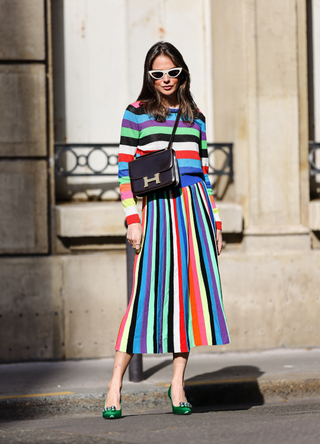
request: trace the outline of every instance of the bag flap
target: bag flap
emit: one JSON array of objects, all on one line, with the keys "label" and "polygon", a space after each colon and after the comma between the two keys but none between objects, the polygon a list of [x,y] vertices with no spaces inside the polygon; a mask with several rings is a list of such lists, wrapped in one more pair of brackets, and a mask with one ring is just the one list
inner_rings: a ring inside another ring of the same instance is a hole
[{"label": "bag flap", "polygon": [[156,173],[160,173],[169,170],[173,165],[173,157],[174,155],[173,150],[167,149],[141,156],[133,161],[129,162],[129,172],[131,180],[135,180],[140,179],[146,176],[149,178],[153,177]]}]

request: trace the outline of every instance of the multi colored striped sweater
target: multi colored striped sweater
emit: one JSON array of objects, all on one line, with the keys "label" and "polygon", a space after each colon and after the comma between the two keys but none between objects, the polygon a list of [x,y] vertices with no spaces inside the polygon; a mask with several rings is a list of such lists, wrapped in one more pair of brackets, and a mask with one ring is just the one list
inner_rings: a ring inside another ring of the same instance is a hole
[{"label": "multi colored striped sweater", "polygon": [[[136,157],[156,151],[164,148],[168,145],[175,121],[177,109],[171,109],[171,113],[164,123],[156,122],[154,118],[145,113],[139,102],[135,102],[127,107],[122,121],[121,136],[119,152],[119,178],[121,199],[123,204],[126,216],[127,224],[140,223],[140,219],[136,199],[132,192],[128,168],[128,163]],[[215,221],[217,229],[222,229],[219,215],[219,211],[216,207],[210,182],[208,176],[208,157],[206,136],[205,117],[201,112],[198,118],[194,120],[192,126],[180,119],[172,146],[175,151],[178,163],[180,176],[199,176],[205,182],[210,200],[212,204]]]}]

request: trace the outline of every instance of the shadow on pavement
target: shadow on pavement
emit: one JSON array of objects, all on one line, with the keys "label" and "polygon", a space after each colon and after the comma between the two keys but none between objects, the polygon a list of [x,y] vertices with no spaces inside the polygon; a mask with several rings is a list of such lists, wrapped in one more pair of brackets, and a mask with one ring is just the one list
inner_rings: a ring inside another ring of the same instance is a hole
[{"label": "shadow on pavement", "polygon": [[[232,366],[223,368],[218,371],[200,374],[186,380],[186,394],[189,402],[196,408],[195,411],[202,411],[198,408],[210,406],[214,407],[219,406],[233,406],[233,409],[242,409],[264,404],[264,397],[259,388],[258,379],[264,373],[258,367],[252,366]],[[207,407],[205,410],[208,411]]]},{"label": "shadow on pavement", "polygon": [[149,378],[154,374],[166,367],[170,365],[172,365],[172,359],[168,359],[156,365],[143,372],[143,380],[147,380]]}]

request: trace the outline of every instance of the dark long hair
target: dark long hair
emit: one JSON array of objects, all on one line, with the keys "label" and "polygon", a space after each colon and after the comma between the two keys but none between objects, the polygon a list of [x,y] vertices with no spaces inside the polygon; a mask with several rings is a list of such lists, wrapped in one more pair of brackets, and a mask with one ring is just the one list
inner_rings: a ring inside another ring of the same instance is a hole
[{"label": "dark long hair", "polygon": [[141,101],[141,105],[148,115],[153,115],[156,121],[164,122],[170,114],[170,109],[162,102],[161,95],[154,86],[154,79],[149,75],[148,71],[152,70],[153,63],[158,56],[163,55],[169,57],[176,67],[182,67],[183,69],[179,77],[180,83],[177,93],[178,102],[182,112],[181,114],[184,121],[191,124],[194,119],[198,117],[199,113],[197,106],[193,99],[190,89],[190,77],[189,70],[180,52],[170,43],[160,41],[152,46],[149,50],[146,56],[144,67],[143,86],[137,100]]}]

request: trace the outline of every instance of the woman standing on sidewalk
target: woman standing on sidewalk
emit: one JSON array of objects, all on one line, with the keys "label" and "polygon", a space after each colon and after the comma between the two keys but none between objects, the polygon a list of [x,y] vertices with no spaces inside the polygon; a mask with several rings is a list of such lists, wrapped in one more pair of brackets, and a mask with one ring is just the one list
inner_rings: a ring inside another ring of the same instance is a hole
[{"label": "woman standing on sidewalk", "polygon": [[[230,341],[223,306],[217,258],[222,248],[221,222],[215,205],[208,175],[208,162],[205,123],[205,118],[196,105],[190,92],[190,76],[188,68],[181,54],[172,44],[158,41],[148,52],[146,56],[142,90],[136,102],[128,106],[123,117],[119,155],[119,171],[120,191],[128,225],[127,239],[136,252],[131,300],[121,323],[117,340],[113,376],[108,385],[108,391],[103,412],[103,418],[121,417],[121,391],[123,375],[134,353],[173,353],[173,376],[168,394],[171,400],[173,413],[186,414],[191,413],[191,406],[186,400],[184,388],[184,374],[191,346],[226,344]],[[138,156],[167,147],[179,107],[181,114],[173,145],[178,161],[180,180],[179,186],[168,191],[159,191],[144,197],[141,222],[131,187],[127,164]]]}]

